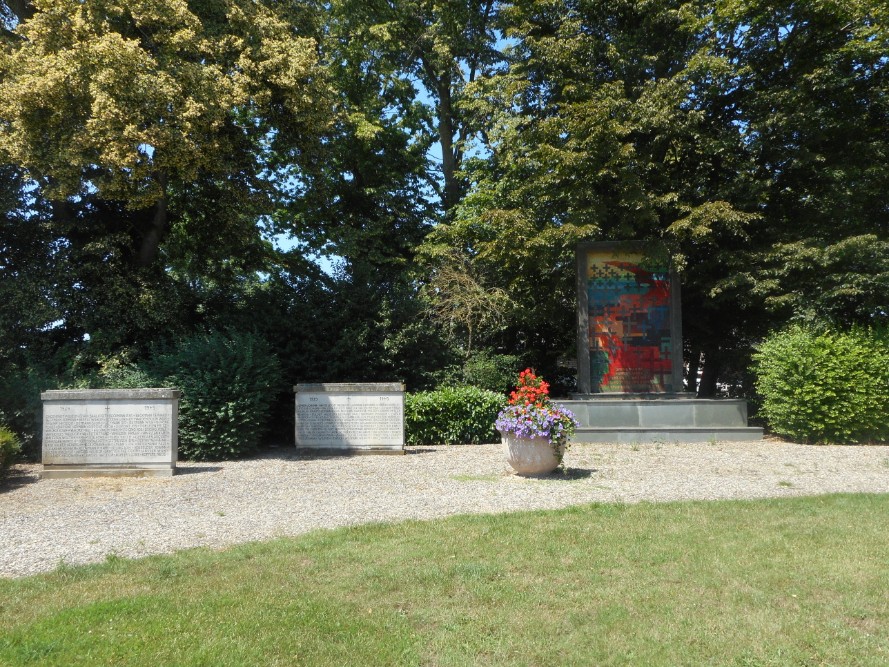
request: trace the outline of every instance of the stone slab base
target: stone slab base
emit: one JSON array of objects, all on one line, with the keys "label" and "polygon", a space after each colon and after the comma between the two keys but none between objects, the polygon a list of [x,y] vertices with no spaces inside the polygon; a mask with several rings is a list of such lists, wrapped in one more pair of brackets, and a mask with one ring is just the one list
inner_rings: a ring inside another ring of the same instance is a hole
[{"label": "stone slab base", "polygon": [[373,448],[369,447],[363,448],[319,448],[297,447],[297,454],[301,456],[349,456],[372,455],[403,455],[407,452],[402,448]]},{"label": "stone slab base", "polygon": [[575,413],[580,425],[572,442],[606,443],[699,442],[724,441],[755,441],[763,439],[763,429],[748,426],[746,401],[739,399],[691,399],[688,394],[675,394],[659,398],[636,395],[597,395],[579,400],[559,400],[555,402]]},{"label": "stone slab base", "polygon": [[69,465],[45,465],[40,475],[41,479],[53,479],[87,477],[172,477],[175,472],[175,467],[167,467],[97,466]]},{"label": "stone slab base", "polygon": [[695,392],[643,393],[630,393],[604,392],[603,393],[587,394],[576,393],[570,394],[570,399],[576,401],[601,401],[605,400],[612,401],[657,400],[659,401],[668,400],[708,400],[706,399],[697,399]]},{"label": "stone slab base", "polygon": [[747,427],[747,402],[740,399],[684,399],[676,400],[642,399],[638,398],[618,400],[597,398],[584,400],[561,400],[556,402],[574,413],[582,427],[654,429],[667,428],[701,428],[720,429],[728,427]]},{"label": "stone slab base", "polygon": [[673,442],[700,443],[719,441],[750,442],[763,440],[763,429],[754,427],[706,428],[660,428],[654,429],[623,427],[619,428],[606,428],[580,427],[571,442],[586,443],[609,443],[630,444],[661,443]]}]

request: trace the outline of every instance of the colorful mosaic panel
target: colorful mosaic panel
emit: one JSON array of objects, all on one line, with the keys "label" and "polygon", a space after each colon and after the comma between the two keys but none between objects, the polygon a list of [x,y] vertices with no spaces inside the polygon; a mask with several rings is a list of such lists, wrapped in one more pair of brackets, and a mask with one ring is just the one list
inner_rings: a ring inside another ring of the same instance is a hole
[{"label": "colorful mosaic panel", "polygon": [[586,255],[586,278],[589,324],[588,335],[591,391],[596,392],[653,393],[674,392],[671,327],[671,289],[668,259],[651,257],[643,252],[611,250],[589,250]]}]

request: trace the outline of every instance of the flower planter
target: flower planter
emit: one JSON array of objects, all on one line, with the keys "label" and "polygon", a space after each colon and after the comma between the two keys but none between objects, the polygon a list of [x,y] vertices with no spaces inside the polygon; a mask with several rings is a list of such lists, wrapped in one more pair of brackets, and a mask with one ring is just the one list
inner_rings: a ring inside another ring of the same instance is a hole
[{"label": "flower planter", "polygon": [[[520,475],[538,475],[550,473],[559,466],[560,461],[548,439],[543,437],[521,438],[501,432],[503,449],[509,464]],[[564,455],[565,445],[560,446],[560,453]]]}]

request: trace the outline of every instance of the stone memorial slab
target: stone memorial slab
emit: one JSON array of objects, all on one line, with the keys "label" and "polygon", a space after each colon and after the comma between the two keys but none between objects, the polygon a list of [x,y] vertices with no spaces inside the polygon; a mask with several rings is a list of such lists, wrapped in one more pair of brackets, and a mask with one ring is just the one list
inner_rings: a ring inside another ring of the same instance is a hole
[{"label": "stone memorial slab", "polygon": [[129,390],[72,390],[48,391],[41,394],[43,405],[42,477],[47,478],[86,476],[171,476],[175,469],[178,445],[178,402],[181,392],[171,389],[133,389]]},{"label": "stone memorial slab", "polygon": [[315,383],[295,385],[295,441],[298,450],[332,453],[404,453],[404,385],[400,383]]}]

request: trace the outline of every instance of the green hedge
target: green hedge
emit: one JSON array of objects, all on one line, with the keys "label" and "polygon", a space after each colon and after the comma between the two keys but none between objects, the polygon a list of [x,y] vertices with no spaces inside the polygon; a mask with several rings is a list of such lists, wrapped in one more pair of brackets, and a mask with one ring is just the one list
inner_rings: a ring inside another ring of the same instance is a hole
[{"label": "green hedge", "polygon": [[16,434],[4,425],[0,425],[0,478],[6,469],[15,461],[21,450],[21,444],[19,439]]},{"label": "green hedge", "polygon": [[445,387],[433,391],[421,392],[405,395],[405,410],[406,438],[408,445],[441,444],[461,444],[498,442],[499,436],[494,429],[494,422],[498,413],[506,404],[506,398],[498,393],[472,387]]},{"label": "green hedge", "polygon": [[255,451],[268,426],[271,405],[281,386],[281,373],[278,361],[263,340],[251,334],[234,333],[230,334],[216,333],[187,339],[170,352],[156,355],[150,363],[150,374],[161,379],[163,385],[182,389],[179,417],[179,453],[181,457],[196,460],[220,460],[244,456]]},{"label": "green hedge", "polygon": [[754,357],[757,388],[762,398],[761,414],[765,416],[773,432],[801,441],[823,443],[851,443],[889,441],[889,337],[886,330],[858,329],[846,332],[820,332],[797,326],[771,336],[762,344]]}]

